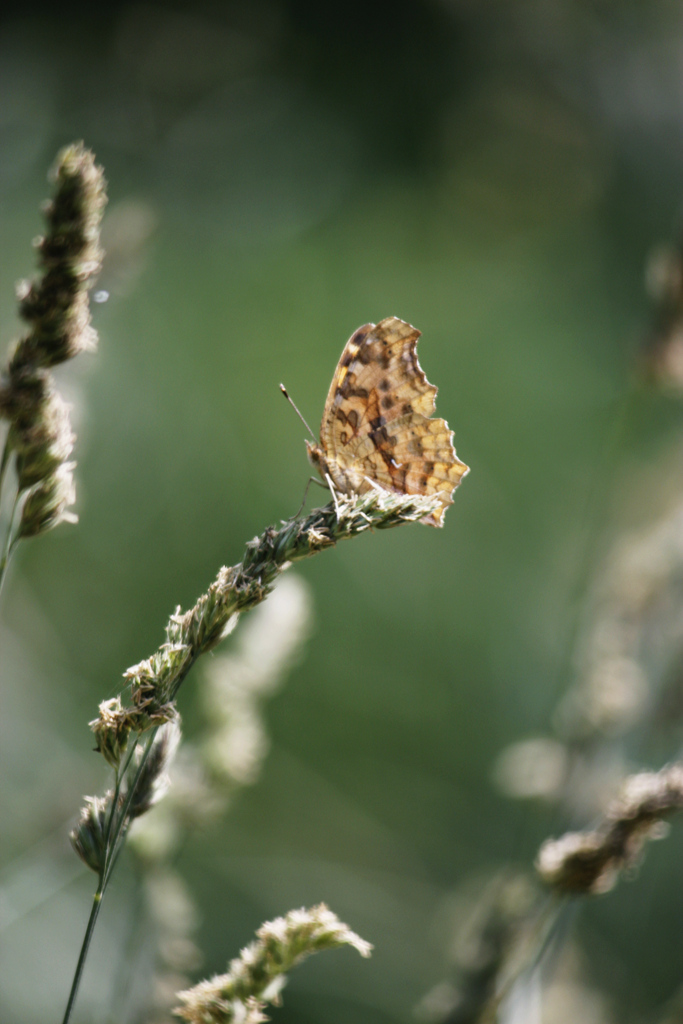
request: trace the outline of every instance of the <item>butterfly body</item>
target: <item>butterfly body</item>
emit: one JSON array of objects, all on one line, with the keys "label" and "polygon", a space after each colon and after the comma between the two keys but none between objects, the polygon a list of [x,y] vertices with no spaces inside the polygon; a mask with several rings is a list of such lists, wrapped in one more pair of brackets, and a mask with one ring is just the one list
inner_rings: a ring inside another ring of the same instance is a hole
[{"label": "butterfly body", "polygon": [[391,316],[376,324],[367,324],[355,331],[345,346],[330,387],[324,409],[319,446],[306,441],[308,457],[326,482],[342,493],[363,494],[375,485],[397,493],[438,494],[442,501],[440,509],[421,521],[436,526],[442,525],[446,507],[452,503],[452,494],[469,468],[456,457],[452,442],[453,433],[444,420],[434,417],[436,388],[428,382],[417,360],[416,347],[420,332],[404,321]]}]

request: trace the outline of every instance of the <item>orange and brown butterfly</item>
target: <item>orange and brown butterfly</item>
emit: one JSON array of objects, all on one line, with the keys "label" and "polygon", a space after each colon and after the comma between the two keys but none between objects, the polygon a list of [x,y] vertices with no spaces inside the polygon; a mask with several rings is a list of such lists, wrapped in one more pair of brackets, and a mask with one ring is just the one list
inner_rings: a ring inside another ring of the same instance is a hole
[{"label": "orange and brown butterfly", "polygon": [[437,388],[429,383],[417,360],[416,347],[421,331],[395,317],[388,317],[376,324],[366,324],[355,331],[345,346],[333,378],[324,408],[319,445],[306,441],[309,459],[327,483],[343,494],[363,494],[376,485],[399,494],[439,495],[441,507],[420,521],[442,527],[446,508],[452,503],[452,494],[469,470],[457,457],[452,442],[453,433],[442,418],[433,418]]}]

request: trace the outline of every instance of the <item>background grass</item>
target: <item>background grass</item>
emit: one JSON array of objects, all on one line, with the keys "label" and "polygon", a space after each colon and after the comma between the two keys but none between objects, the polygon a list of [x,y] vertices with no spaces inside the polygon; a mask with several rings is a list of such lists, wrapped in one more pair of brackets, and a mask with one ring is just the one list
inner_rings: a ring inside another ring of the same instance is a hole
[{"label": "background grass", "polygon": [[[301,427],[278,393],[280,379],[315,426],[343,343],[357,325],[394,314],[421,328],[421,364],[439,388],[438,410],[455,430],[458,455],[472,467],[441,532],[411,526],[342,546],[299,568],[313,589],[316,625],[305,659],[265,711],[273,746],[259,783],[241,795],[224,821],[187,841],[179,864],[201,909],[205,973],[221,969],[264,919],[323,899],[377,948],[369,964],[342,952],[306,965],[291,979],[280,1021],[409,1021],[413,1005],[446,971],[453,893],[475,874],[509,861],[527,865],[544,835],[568,826],[545,810],[504,800],[491,783],[491,765],[506,743],[547,730],[551,712],[571,677],[565,666],[576,582],[596,494],[606,493],[609,522],[648,515],[661,490],[656,471],[681,436],[681,407],[669,398],[639,397],[616,461],[604,462],[605,445],[649,314],[642,272],[650,247],[671,235],[682,195],[681,16],[670,3],[464,2],[324,5],[278,0],[270,3],[123,5],[5,17],[0,45],[1,336],[14,335],[13,282],[33,271],[30,239],[37,234],[47,168],[60,145],[80,137],[95,151],[109,178],[108,261],[100,283],[110,300],[94,308],[101,350],[67,367],[60,384],[75,408],[80,523],[21,548],[2,597],[0,745],[4,896],[11,924],[0,955],[1,1017],[31,1023],[59,1017],[85,920],[92,882],[76,873],[66,834],[84,792],[99,792],[105,777],[86,726],[100,700],[119,691],[121,671],[157,648],[168,613],[193,602],[222,565],[240,561],[245,540],[297,509],[308,474]],[[579,924],[594,982],[608,989],[619,1021],[647,1020],[680,983],[680,833],[653,849],[638,881],[590,905]],[[102,919],[77,1021],[106,1005],[113,957],[125,927],[128,886],[123,863]],[[674,729],[625,749],[630,763],[660,765],[677,751]],[[185,685],[180,704],[191,736],[200,671]]]}]

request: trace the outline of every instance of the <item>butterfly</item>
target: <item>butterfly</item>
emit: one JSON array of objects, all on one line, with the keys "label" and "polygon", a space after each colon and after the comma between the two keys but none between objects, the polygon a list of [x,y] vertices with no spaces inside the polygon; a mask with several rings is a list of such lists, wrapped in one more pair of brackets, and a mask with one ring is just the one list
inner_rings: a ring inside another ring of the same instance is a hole
[{"label": "butterfly", "polygon": [[308,458],[329,486],[344,494],[363,494],[375,485],[400,494],[439,495],[441,507],[420,522],[442,527],[446,508],[452,503],[452,494],[469,469],[456,455],[452,442],[453,433],[443,419],[433,417],[437,388],[429,383],[417,360],[416,347],[421,331],[395,317],[388,317],[376,324],[366,324],[355,331],[345,346],[334,375],[324,407],[319,444],[306,441]]}]

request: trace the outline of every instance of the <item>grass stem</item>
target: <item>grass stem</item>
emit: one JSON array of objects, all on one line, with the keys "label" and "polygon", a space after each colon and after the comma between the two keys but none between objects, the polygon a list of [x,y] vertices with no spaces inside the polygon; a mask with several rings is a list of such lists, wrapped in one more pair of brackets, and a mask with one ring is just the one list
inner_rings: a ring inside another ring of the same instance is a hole
[{"label": "grass stem", "polygon": [[62,1024],[69,1024],[82,976],[94,930],[101,907],[106,880],[101,880],[93,898],[93,902],[78,960]]},{"label": "grass stem", "polygon": [[135,748],[133,742],[122,771],[117,772],[116,786],[112,798],[112,805],[107,829],[105,858],[100,873],[98,884],[75,971],[68,1002],[62,1024],[68,1024],[75,1002],[94,930],[106,889],[123,846],[129,823],[128,814],[139,781],[147,759],[150,753],[157,729],[153,729],[143,752],[132,783],[128,788],[124,801],[119,808],[121,785],[126,769],[130,764]]},{"label": "grass stem", "polygon": [[7,532],[0,562],[0,592],[1,592],[5,577],[8,564],[17,542],[17,535],[13,536],[13,526],[20,495],[18,490],[13,503],[13,504],[7,527]]},{"label": "grass stem", "polygon": [[0,461],[0,503],[2,496],[2,489],[7,469],[9,464],[11,451],[9,431],[8,432],[3,449],[2,457]]}]

